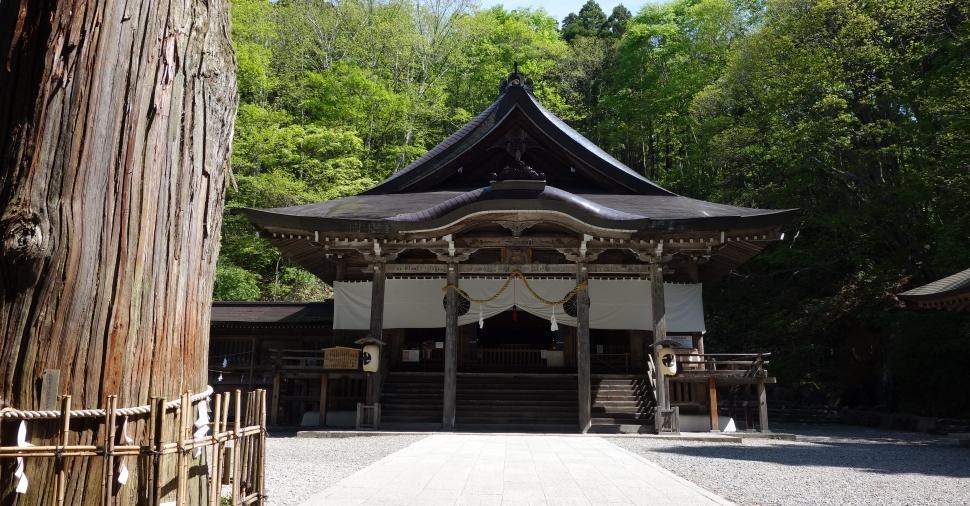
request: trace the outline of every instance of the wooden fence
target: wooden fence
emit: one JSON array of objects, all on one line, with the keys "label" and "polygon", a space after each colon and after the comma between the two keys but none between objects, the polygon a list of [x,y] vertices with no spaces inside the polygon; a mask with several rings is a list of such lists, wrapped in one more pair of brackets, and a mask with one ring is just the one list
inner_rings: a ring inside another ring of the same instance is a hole
[{"label": "wooden fence", "polygon": [[[17,446],[0,446],[0,460],[17,459],[17,472],[11,477],[26,489],[29,483],[53,483],[52,495],[59,506],[65,504],[69,479],[63,459],[91,459],[84,468],[103,469],[100,493],[104,505],[116,504],[119,490],[128,481],[127,461],[144,467],[130,474],[148,477],[148,485],[140,488],[136,503],[155,505],[172,504],[172,494],[164,492],[174,480],[175,505],[199,504],[198,496],[189,495],[190,461],[205,454],[208,471],[208,497],[205,502],[211,506],[265,504],[266,390],[214,394],[209,386],[205,391],[194,395],[187,393],[168,403],[164,398],[152,398],[150,405],[125,408],[117,407],[117,396],[108,396],[105,408],[71,410],[71,396],[60,396],[60,410],[26,411],[7,409],[0,411],[0,427],[4,432],[13,426],[19,433]],[[58,434],[55,445],[32,445],[22,436],[28,426],[31,434]],[[33,471],[48,469],[55,474],[52,481],[31,474],[31,467],[25,464],[36,459],[54,459],[55,466],[33,466]],[[146,421],[147,438],[137,442],[128,435],[127,423]],[[96,427],[94,444],[73,444],[83,439],[82,432],[90,436],[92,424]],[[162,466],[163,456],[174,456],[175,465]],[[19,477],[22,471],[30,480]],[[211,417],[208,407],[212,400]]]}]

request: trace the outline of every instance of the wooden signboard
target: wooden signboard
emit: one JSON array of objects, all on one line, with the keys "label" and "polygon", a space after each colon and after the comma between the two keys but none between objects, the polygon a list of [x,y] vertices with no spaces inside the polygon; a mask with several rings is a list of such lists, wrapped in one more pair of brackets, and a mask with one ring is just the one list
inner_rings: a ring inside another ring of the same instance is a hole
[{"label": "wooden signboard", "polygon": [[360,350],[356,348],[343,347],[337,346],[323,349],[324,357],[324,369],[333,370],[354,370],[359,368],[359,362]]}]

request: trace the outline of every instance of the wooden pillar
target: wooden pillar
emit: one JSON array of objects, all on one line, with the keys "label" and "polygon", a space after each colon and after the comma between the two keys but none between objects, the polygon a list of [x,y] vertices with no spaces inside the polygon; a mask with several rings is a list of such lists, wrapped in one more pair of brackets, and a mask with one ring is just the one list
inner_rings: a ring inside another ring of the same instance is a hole
[{"label": "wooden pillar", "polygon": [[766,379],[762,376],[758,376],[757,388],[759,407],[759,412],[760,432],[770,432],[768,422],[767,402],[766,393]]},{"label": "wooden pillar", "polygon": [[[382,341],[386,271],[384,262],[373,263],[373,275],[371,301],[370,328],[370,337]],[[380,371],[373,373],[367,373],[367,385],[366,404],[374,404],[379,402],[380,396],[382,373],[387,366],[384,362],[383,357],[378,357]]]},{"label": "wooden pillar", "polygon": [[[589,309],[590,303],[588,287],[584,287],[577,292],[577,324],[576,328],[577,336],[576,342],[577,356],[578,406],[578,418],[580,433],[586,433],[591,425],[591,387],[590,354]],[[588,283],[588,271],[585,263],[579,262],[577,270],[577,285]]]},{"label": "wooden pillar", "polygon": [[329,373],[325,372],[321,374],[319,402],[320,401],[318,426],[322,427],[326,427],[327,405],[328,399],[329,377]]},{"label": "wooden pillar", "polygon": [[716,383],[714,376],[712,374],[708,379],[708,392],[710,416],[710,430],[713,432],[719,431],[718,405]]},{"label": "wooden pillar", "polygon": [[662,249],[658,246],[657,251],[650,269],[652,303],[653,335],[652,355],[654,362],[656,393],[656,397],[658,401],[658,407],[656,411],[656,428],[660,429],[661,409],[670,409],[665,378],[661,370],[661,358],[659,352],[659,343],[667,339],[667,331],[665,313],[665,298],[663,278]]},{"label": "wooden pillar", "polygon": [[270,425],[277,425],[280,401],[281,381],[282,381],[281,372],[277,370],[274,374],[272,389],[273,387],[272,410],[270,414]]},{"label": "wooden pillar", "polygon": [[457,342],[458,326],[457,303],[458,271],[455,263],[449,263],[447,277],[448,289],[446,293],[446,324],[445,345],[442,426],[443,430],[453,430],[455,423],[457,378]]}]

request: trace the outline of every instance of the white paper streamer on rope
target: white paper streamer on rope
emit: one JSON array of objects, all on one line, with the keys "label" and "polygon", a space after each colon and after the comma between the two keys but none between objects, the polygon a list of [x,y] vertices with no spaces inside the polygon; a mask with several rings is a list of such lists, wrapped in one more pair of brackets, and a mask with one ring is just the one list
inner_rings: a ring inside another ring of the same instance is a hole
[{"label": "white paper streamer on rope", "polygon": [[[28,486],[28,479],[25,472],[25,459],[19,456],[16,460],[16,469],[14,475],[18,480],[15,493],[22,494],[26,493]],[[27,442],[27,430],[25,421],[21,421],[18,429],[17,440],[17,447],[28,447],[32,445]]]},{"label": "white paper streamer on rope", "polygon": [[559,327],[558,328],[558,323],[556,317],[555,305],[553,305],[550,320],[550,330],[553,331],[557,331]]},{"label": "white paper streamer on rope", "polygon": [[[649,281],[637,279],[606,279],[594,278],[589,281],[589,324],[591,329],[652,330],[652,315],[651,288]],[[445,314],[441,304],[443,289],[446,283],[445,279],[388,279],[386,288],[383,321],[385,329],[412,328],[444,328]],[[678,284],[666,283],[664,288],[668,332],[705,332],[701,284]],[[334,282],[334,329],[366,330],[370,328],[370,301],[373,287],[370,282]],[[479,313],[484,321],[516,306],[518,311],[523,311],[550,321],[552,308],[531,295],[520,279],[515,279],[504,293],[487,303],[477,303],[479,311],[471,311],[458,317],[459,325],[473,324],[479,320]],[[493,297],[507,280],[503,277],[462,277],[460,283],[463,290],[475,300]],[[577,286],[574,278],[538,278],[528,280],[531,287],[546,300],[558,300]],[[557,324],[561,327],[576,325],[576,318],[564,313],[561,304],[556,309]]]},{"label": "white paper streamer on rope", "polygon": [[483,305],[479,304],[478,325],[481,330],[484,326],[484,319],[483,315],[482,306]]},{"label": "white paper streamer on rope", "polygon": [[222,362],[222,367],[224,368],[228,366],[228,357],[224,357],[223,361]]},{"label": "white paper streamer on rope", "polygon": [[[124,457],[120,457],[119,460],[120,461],[119,466],[117,481],[121,486],[126,484],[129,478],[129,472]],[[119,444],[126,445],[131,445],[134,441],[128,433],[128,417],[124,416],[121,431],[119,437]]]},{"label": "white paper streamer on rope", "polygon": [[[207,400],[203,400],[198,403],[198,415],[197,420],[193,423],[196,428],[194,435],[195,439],[205,437],[209,430],[209,424],[210,420],[209,418]],[[197,458],[201,455],[202,447],[198,447],[193,450],[193,457]]]}]

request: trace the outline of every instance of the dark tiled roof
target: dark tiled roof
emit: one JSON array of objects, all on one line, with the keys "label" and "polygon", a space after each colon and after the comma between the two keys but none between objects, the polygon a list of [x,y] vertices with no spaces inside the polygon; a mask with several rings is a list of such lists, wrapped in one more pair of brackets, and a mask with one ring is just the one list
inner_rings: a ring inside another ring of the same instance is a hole
[{"label": "dark tiled roof", "polygon": [[329,325],[333,319],[333,304],[331,300],[321,302],[296,303],[284,302],[214,302],[211,315],[211,325],[216,326],[237,326],[241,324],[262,325],[268,324],[273,325],[285,324],[300,325]]},{"label": "dark tiled roof", "polygon": [[420,181],[432,176],[472,148],[484,148],[478,144],[511,116],[514,111],[519,111],[561,150],[570,153],[604,178],[613,182],[615,186],[637,194],[675,195],[639,174],[608,154],[541,105],[534,95],[525,86],[508,86],[490,106],[453,134],[403,169],[363,194],[370,195],[401,192],[426,191],[431,188],[421,188]]},{"label": "dark tiled roof", "polygon": [[778,224],[786,222],[792,214],[791,210],[766,210],[718,204],[680,196],[592,194],[574,194],[547,186],[543,192],[533,195],[500,195],[485,188],[464,192],[455,191],[355,196],[324,202],[292,207],[245,211],[260,226],[301,227],[316,229],[340,228],[341,224],[376,222],[382,223],[384,231],[407,230],[410,224],[439,218],[450,213],[461,214],[462,207],[475,212],[489,206],[500,208],[517,200],[525,207],[538,207],[541,202],[559,205],[566,211],[571,211],[607,222],[621,222],[624,227],[640,228],[636,222],[645,227],[649,222],[704,221],[757,219],[778,220]]},{"label": "dark tiled roof", "polygon": [[912,297],[938,295],[944,295],[960,291],[970,290],[970,268],[952,275],[907,291],[900,294],[899,297]]}]

